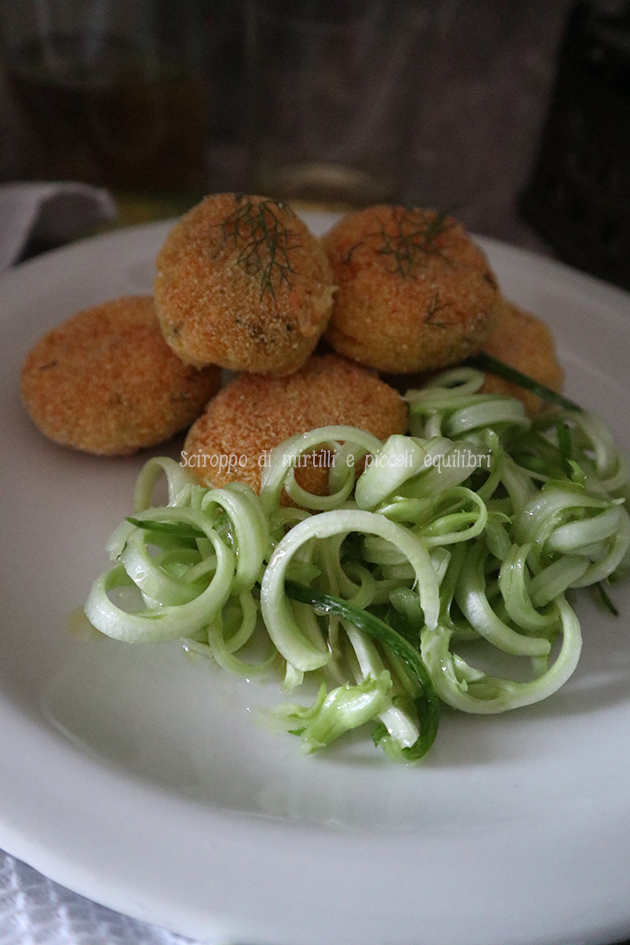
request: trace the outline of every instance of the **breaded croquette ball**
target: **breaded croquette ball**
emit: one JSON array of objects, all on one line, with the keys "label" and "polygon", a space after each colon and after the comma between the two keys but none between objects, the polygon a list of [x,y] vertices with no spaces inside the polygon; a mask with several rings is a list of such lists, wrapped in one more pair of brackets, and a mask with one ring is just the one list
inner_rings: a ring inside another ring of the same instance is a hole
[{"label": "breaded croquette ball", "polygon": [[285,375],[297,370],[312,352],[325,328],[331,312],[334,287],[327,258],[317,238],[312,235],[303,221],[286,205],[263,197],[229,194],[211,195],[184,215],[169,234],[157,258],[157,274],[154,288],[158,315],[166,341],[183,360],[199,365],[213,363],[232,370]]},{"label": "breaded croquette ball", "polygon": [[497,293],[497,282],[484,253],[472,241],[458,221],[430,210],[386,205],[378,205],[343,217],[323,239],[338,289],[326,337],[338,353],[381,371],[396,373],[409,373],[436,370],[455,364],[480,350],[492,327]]},{"label": "breaded croquette ball", "polygon": [[199,370],[182,362],[163,341],[151,296],[131,296],[117,299],[80,311],[44,336],[28,353],[22,368],[21,389],[26,409],[39,429],[57,443],[95,454],[123,455],[158,443],[190,425],[220,386],[220,368],[214,367]]},{"label": "breaded croquette ball", "polygon": [[[484,345],[484,351],[557,392],[562,391],[564,372],[557,359],[553,336],[549,328],[541,319],[502,298],[496,326]],[[522,400],[530,417],[545,405],[536,395],[495,375],[488,373],[481,391],[505,394]]]},{"label": "breaded croquette ball", "polygon": [[[259,492],[262,467],[270,451],[290,436],[331,424],[348,424],[368,431],[380,439],[407,430],[407,405],[399,394],[368,371],[334,355],[312,356],[300,371],[286,378],[273,378],[257,375],[241,375],[218,393],[189,431],[184,448],[183,459],[193,472],[210,484],[221,486],[237,478]],[[300,473],[313,472],[316,476],[298,477],[299,483],[310,491],[325,491],[327,469],[299,469]]]}]

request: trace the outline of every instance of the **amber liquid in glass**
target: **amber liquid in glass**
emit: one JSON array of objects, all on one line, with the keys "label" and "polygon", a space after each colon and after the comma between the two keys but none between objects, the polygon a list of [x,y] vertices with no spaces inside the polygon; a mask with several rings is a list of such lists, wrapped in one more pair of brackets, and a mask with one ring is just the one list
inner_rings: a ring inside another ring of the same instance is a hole
[{"label": "amber liquid in glass", "polygon": [[63,180],[80,180],[109,187],[124,194],[169,195],[191,203],[203,193],[205,182],[205,159],[207,140],[207,94],[203,75],[191,73],[178,63],[134,49],[128,41],[114,36],[95,40],[95,49],[90,49],[89,37],[61,36],[43,48],[37,41],[23,47],[9,68],[7,76],[15,98],[28,125],[24,165],[27,176]]}]

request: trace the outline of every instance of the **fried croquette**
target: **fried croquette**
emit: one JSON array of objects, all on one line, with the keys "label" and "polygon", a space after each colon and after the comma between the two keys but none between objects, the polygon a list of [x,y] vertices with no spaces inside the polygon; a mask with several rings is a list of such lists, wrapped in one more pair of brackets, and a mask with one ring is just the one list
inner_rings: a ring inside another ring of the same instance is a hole
[{"label": "fried croquette", "polygon": [[57,443],[91,453],[105,455],[124,455],[160,442],[192,424],[221,385],[221,372],[217,366],[199,370],[182,362],[163,341],[151,296],[131,296],[117,299],[80,311],[46,334],[27,354],[21,373],[21,392],[26,409],[41,432]]},{"label": "fried croquette", "polygon": [[344,216],[323,238],[337,287],[332,315],[325,336],[338,353],[368,366],[390,373],[413,373],[440,369],[457,363],[478,352],[492,329],[497,297],[497,282],[485,256],[455,219],[425,209],[379,205]]},{"label": "fried croquette", "polygon": [[[368,431],[380,439],[407,430],[407,405],[400,395],[370,372],[335,355],[312,356],[300,371],[284,378],[242,374],[220,391],[210,402],[204,414],[191,427],[185,442],[183,459],[193,472],[210,484],[221,486],[230,481],[240,480],[259,492],[262,469],[271,450],[290,436],[329,424],[348,424]],[[298,482],[310,492],[326,492],[328,469],[314,466],[299,469]]]},{"label": "fried croquette", "polygon": [[226,194],[211,195],[182,217],[169,234],[156,260],[157,272],[154,288],[157,310],[165,340],[183,360],[199,365],[213,363],[232,370],[285,375],[299,369],[314,349],[330,317],[334,287],[327,258],[318,240],[288,206],[260,196]]},{"label": "fried croquette", "polygon": [[[506,300],[501,298],[496,326],[484,345],[484,351],[557,392],[563,390],[564,372],[557,359],[553,336],[549,328],[541,319]],[[505,394],[522,400],[530,417],[544,407],[544,402],[530,391],[488,373],[481,391]]]}]

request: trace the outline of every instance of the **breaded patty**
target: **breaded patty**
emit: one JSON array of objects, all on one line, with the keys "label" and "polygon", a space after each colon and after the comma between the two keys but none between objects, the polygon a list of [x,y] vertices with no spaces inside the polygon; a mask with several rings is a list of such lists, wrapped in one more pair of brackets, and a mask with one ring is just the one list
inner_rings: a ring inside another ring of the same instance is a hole
[{"label": "breaded patty", "polygon": [[34,422],[46,436],[60,444],[96,454],[124,455],[158,443],[190,425],[220,386],[220,368],[214,367],[199,370],[182,362],[163,341],[151,296],[131,296],[114,300],[80,311],[44,336],[28,353],[22,368],[21,389],[25,406]]},{"label": "breaded patty", "polygon": [[[554,339],[549,327],[538,317],[518,307],[505,299],[501,299],[498,318],[495,328],[484,344],[485,351],[557,392],[562,391],[564,372],[557,359]],[[519,398],[524,404],[529,415],[536,413],[545,404],[532,393],[491,374],[487,374],[482,391],[500,393]]]},{"label": "breaded patty", "polygon": [[156,260],[155,296],[157,311],[166,341],[181,358],[196,365],[215,363],[232,370],[283,375],[297,370],[312,352],[330,317],[334,287],[327,258],[318,240],[288,206],[259,196],[223,194],[210,196],[184,215],[168,236]]},{"label": "breaded patty", "polygon": [[480,350],[492,328],[497,294],[497,282],[484,253],[472,241],[458,221],[430,210],[397,206],[379,205],[344,216],[323,239],[338,288],[326,337],[338,353],[379,370],[394,373],[410,373],[440,369],[457,363]]},{"label": "breaded patty", "polygon": [[[272,449],[290,436],[331,424],[348,424],[368,431],[380,439],[407,430],[407,405],[399,394],[367,370],[334,355],[312,356],[300,371],[286,378],[273,378],[256,375],[240,375],[211,400],[205,412],[191,428],[186,439],[184,460],[199,477],[212,484],[220,486],[237,479],[259,492],[264,459]],[[310,491],[325,491],[327,470],[316,468],[311,470],[301,469],[297,481]]]}]

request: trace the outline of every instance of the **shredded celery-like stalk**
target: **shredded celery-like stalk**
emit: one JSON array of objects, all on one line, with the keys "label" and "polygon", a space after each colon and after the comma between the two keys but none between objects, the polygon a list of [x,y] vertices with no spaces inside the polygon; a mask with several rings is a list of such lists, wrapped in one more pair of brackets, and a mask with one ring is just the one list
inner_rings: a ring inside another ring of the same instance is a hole
[{"label": "shredded celery-like stalk", "polygon": [[[202,486],[185,467],[166,457],[151,459],[140,474],[135,490],[134,514],[118,527],[106,545],[113,566],[92,585],[84,610],[95,628],[120,641],[143,643],[180,639],[186,652],[211,659],[225,670],[251,678],[279,672],[288,691],[312,675],[319,683],[319,695],[311,705],[284,702],[272,713],[277,724],[299,737],[302,751],[318,751],[353,728],[371,725],[373,741],[392,759],[410,763],[426,755],[437,733],[440,701],[466,713],[499,713],[546,699],[568,680],[578,664],[582,642],[579,621],[566,596],[572,589],[593,585],[614,612],[606,590],[607,580],[620,577],[630,565],[629,466],[602,420],[582,410],[556,408],[531,422],[518,400],[479,392],[484,375],[464,366],[437,376],[421,391],[409,391],[410,433],[381,440],[349,426],[332,426],[300,434],[277,447],[264,470],[260,497],[238,482],[219,489]],[[333,456],[327,496],[310,495],[299,485],[292,473],[300,457],[325,446]],[[513,679],[482,670],[496,654],[508,654],[515,667]],[[168,504],[153,506],[154,487],[162,474],[168,482]],[[293,508],[282,502],[283,493],[293,499]]]}]

